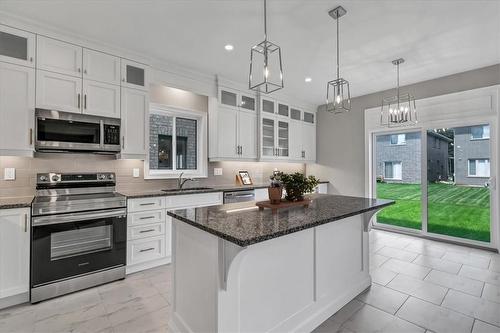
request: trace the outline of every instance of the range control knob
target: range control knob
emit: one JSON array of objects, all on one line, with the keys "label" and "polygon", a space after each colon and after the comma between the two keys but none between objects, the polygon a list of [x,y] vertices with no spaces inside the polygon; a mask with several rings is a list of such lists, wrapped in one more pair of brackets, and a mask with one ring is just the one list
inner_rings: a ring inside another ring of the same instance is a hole
[{"label": "range control knob", "polygon": [[41,175],[39,178],[39,180],[44,182],[48,180],[48,177],[45,175]]},{"label": "range control knob", "polygon": [[114,175],[113,174],[109,174],[108,177],[108,179],[113,180],[114,179]]},{"label": "range control knob", "polygon": [[99,174],[98,176],[98,180],[105,180],[106,179],[106,175],[104,174]]},{"label": "range control knob", "polygon": [[59,181],[60,179],[58,175],[53,175],[51,178],[52,181],[55,182]]}]

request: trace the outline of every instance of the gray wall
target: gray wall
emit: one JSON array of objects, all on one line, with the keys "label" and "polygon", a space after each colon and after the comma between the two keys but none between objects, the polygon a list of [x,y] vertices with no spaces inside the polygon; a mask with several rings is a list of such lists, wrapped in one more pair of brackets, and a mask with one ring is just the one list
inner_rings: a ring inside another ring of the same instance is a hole
[{"label": "gray wall", "polygon": [[[383,96],[393,93],[393,90],[389,90],[353,98],[351,112],[344,114],[334,115],[324,111],[324,106],[320,107],[317,116],[317,153],[318,159],[317,164],[307,165],[307,173],[315,175],[324,180],[328,180],[332,184],[329,190],[333,193],[340,193],[348,195],[364,195],[365,181],[365,150],[364,127],[364,109],[380,106]],[[410,90],[417,100],[419,99],[500,84],[500,64],[495,65],[431,80],[418,83],[404,87],[404,91]],[[345,73],[347,80],[349,73]]]},{"label": "gray wall", "polygon": [[455,183],[462,185],[472,185],[483,186],[488,179],[488,177],[468,177],[468,159],[490,159],[490,139],[478,140],[471,140],[471,134],[470,127],[461,127],[459,128],[455,128]]}]

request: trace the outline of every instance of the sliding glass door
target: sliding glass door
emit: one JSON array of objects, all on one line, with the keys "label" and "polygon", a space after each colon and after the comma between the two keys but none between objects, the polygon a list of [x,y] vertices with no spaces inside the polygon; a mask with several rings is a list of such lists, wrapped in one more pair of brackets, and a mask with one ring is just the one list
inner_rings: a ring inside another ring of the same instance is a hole
[{"label": "sliding glass door", "polygon": [[427,232],[477,241],[490,242],[490,190],[489,186],[491,174],[490,161],[490,127],[486,124],[479,125],[427,130]]},{"label": "sliding glass door", "polygon": [[396,200],[396,204],[386,208],[377,215],[377,222],[389,226],[420,230],[422,226],[422,197],[421,180],[422,174],[420,165],[422,156],[421,143],[421,132],[395,132],[393,133],[375,135],[375,172],[376,178],[375,182],[376,192],[376,196],[379,198]]},{"label": "sliding glass door", "polygon": [[473,125],[376,133],[372,137],[373,158],[372,173],[372,195],[379,198],[396,200],[396,204],[378,212],[375,224],[379,227],[397,229],[468,243],[491,243],[491,192],[490,183],[493,173],[491,150],[494,146],[489,123]]}]

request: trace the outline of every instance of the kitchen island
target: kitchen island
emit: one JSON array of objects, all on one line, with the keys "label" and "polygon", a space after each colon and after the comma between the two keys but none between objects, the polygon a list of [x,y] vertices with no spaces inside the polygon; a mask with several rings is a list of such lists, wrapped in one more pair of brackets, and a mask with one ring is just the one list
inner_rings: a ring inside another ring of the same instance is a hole
[{"label": "kitchen island", "polygon": [[333,195],[310,195],[312,202],[307,208],[299,207],[281,210],[275,215],[269,210],[260,211],[253,202],[168,211],[174,222],[172,226],[173,272],[172,298],[173,306],[171,325],[174,330],[185,332],[272,332],[311,331],[372,284],[369,273],[368,232],[371,217],[380,209],[393,203],[392,201]]}]

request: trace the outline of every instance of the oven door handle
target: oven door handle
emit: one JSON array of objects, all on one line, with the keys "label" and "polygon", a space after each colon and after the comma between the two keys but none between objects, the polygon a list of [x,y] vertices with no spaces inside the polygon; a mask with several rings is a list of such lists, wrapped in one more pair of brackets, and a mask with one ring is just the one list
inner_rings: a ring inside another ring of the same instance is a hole
[{"label": "oven door handle", "polygon": [[126,217],[126,209],[115,209],[113,210],[97,212],[86,212],[66,214],[45,216],[33,217],[32,221],[32,225],[35,226],[50,225],[55,224],[76,222],[83,221],[98,219],[102,218],[119,217]]}]

